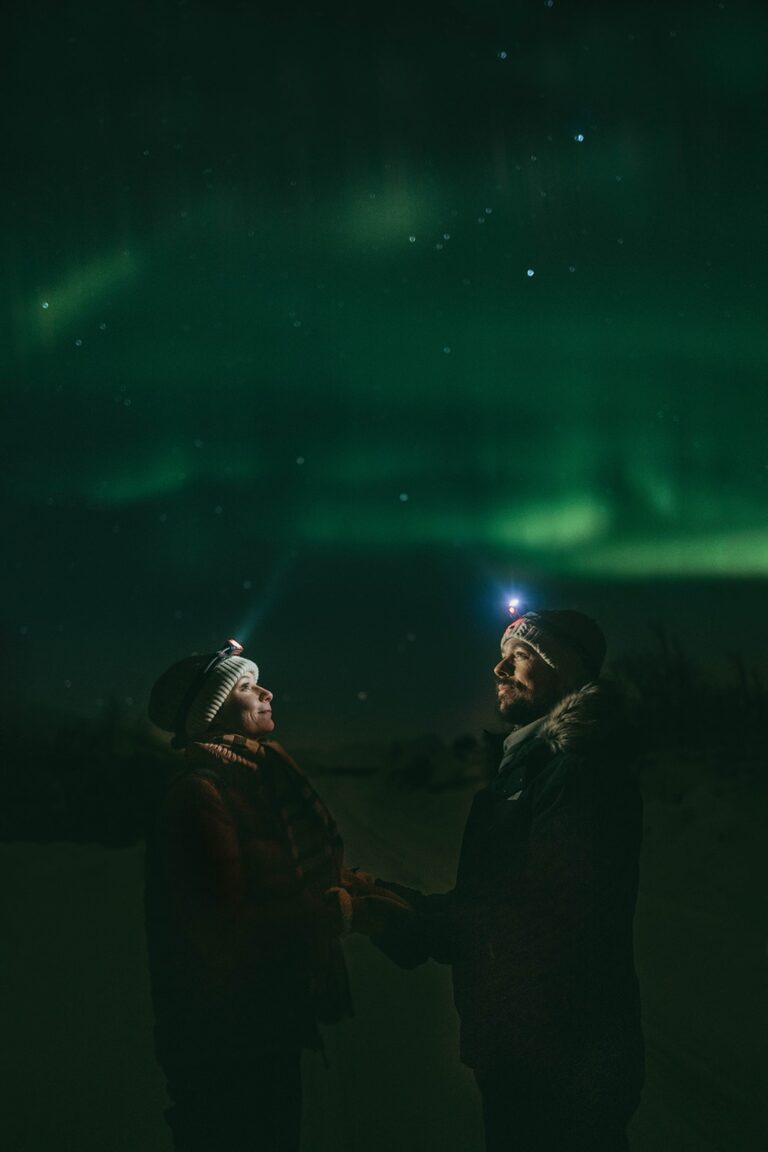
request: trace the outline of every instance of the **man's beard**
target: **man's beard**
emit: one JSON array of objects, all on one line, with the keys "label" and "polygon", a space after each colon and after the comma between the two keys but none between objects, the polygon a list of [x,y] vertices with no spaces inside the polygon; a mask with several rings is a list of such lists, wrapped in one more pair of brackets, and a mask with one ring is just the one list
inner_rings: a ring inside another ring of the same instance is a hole
[{"label": "man's beard", "polygon": [[514,681],[504,681],[503,686],[508,689],[497,696],[497,705],[499,713],[503,720],[515,726],[523,726],[536,720],[545,715],[552,705],[546,700],[534,698],[530,691]]}]

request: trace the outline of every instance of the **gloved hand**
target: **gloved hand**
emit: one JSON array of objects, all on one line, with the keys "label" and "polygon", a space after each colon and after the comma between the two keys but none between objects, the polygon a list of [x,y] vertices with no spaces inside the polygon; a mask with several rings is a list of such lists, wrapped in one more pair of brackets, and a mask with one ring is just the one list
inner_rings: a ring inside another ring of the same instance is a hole
[{"label": "gloved hand", "polygon": [[351,931],[374,937],[392,929],[403,928],[415,918],[415,912],[411,905],[404,899],[385,889],[370,884],[364,892],[352,898],[352,916]]},{"label": "gloved hand", "polygon": [[372,874],[363,871],[357,868],[350,868],[342,864],[340,879],[340,886],[344,888],[351,896],[355,896],[363,889],[376,884],[376,879]]},{"label": "gloved hand", "polygon": [[380,935],[399,926],[403,927],[416,916],[413,909],[407,901],[387,890],[378,887],[374,884],[361,884],[354,896],[344,888],[335,887],[326,891],[326,898],[330,901],[337,900],[341,924],[341,935],[356,932],[369,936]]}]

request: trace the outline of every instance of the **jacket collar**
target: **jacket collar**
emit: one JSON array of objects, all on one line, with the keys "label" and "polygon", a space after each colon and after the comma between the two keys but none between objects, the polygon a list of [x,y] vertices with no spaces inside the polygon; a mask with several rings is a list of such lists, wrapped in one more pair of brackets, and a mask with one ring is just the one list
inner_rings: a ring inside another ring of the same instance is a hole
[{"label": "jacket collar", "polygon": [[504,740],[503,745],[505,757],[514,749],[528,739],[536,735],[545,723],[548,717],[545,716],[517,728],[512,731]]},{"label": "jacket collar", "polygon": [[502,766],[533,745],[544,745],[553,753],[567,752],[586,753],[614,737],[625,721],[624,703],[620,695],[610,684],[600,681],[591,681],[575,691],[566,695],[543,717],[513,732],[505,739]]}]

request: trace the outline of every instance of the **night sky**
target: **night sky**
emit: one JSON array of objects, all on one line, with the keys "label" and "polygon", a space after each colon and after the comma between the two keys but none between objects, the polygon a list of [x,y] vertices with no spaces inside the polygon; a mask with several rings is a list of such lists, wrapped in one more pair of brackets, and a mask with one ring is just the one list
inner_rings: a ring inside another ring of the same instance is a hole
[{"label": "night sky", "polygon": [[15,700],[92,714],[111,697],[140,715],[151,680],[173,659],[238,634],[276,694],[281,738],[338,740],[442,728],[452,734],[492,721],[488,680],[508,598],[586,609],[603,620],[613,651],[650,643],[648,621],[658,620],[696,652],[722,646],[759,661],[768,639],[764,598],[768,559],[765,123],[767,12],[756,3],[614,4],[547,2],[295,6],[236,3],[29,3],[6,16],[3,284],[9,324],[3,343],[6,587],[0,620]]}]

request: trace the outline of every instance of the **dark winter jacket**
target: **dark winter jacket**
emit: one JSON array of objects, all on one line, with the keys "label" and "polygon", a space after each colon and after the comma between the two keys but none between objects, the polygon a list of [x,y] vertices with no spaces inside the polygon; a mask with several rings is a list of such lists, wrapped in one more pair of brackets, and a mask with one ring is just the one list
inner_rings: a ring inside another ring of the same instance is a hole
[{"label": "dark winter jacket", "polygon": [[342,848],[334,822],[299,769],[278,743],[224,738],[229,743],[192,745],[186,751],[187,768],[170,784],[147,851],[146,916],[158,1054],[163,1064],[208,1063],[220,1053],[232,1054],[277,1046],[320,1046],[316,1019],[331,1021],[351,1012],[346,973],[338,939],[339,920],[322,896],[327,888],[339,882]]},{"label": "dark winter jacket", "polygon": [[479,1069],[505,1064],[544,1070],[606,1066],[630,1094],[638,1091],[643,1071],[638,989],[633,960],[632,922],[637,890],[641,824],[641,799],[630,769],[636,754],[618,699],[603,684],[591,683],[564,699],[504,759],[498,775],[476,795],[465,830],[455,888],[446,895],[425,897],[399,889],[413,898],[419,914],[412,930],[378,938],[381,948],[403,966],[413,966],[430,957],[453,964],[455,1002],[461,1021],[461,1051],[464,1062]]}]

